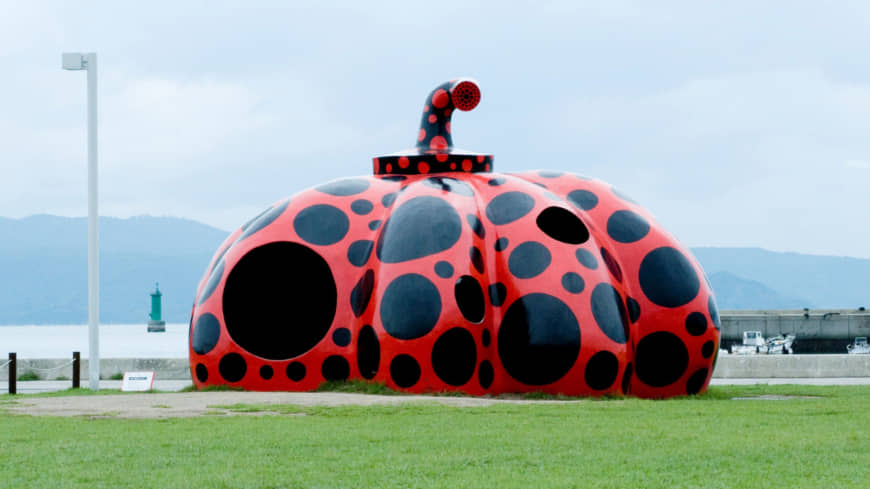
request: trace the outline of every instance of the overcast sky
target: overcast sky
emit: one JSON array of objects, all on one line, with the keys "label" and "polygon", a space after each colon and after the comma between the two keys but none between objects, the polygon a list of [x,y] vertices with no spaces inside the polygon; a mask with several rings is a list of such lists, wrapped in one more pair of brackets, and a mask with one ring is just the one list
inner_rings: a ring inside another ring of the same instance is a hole
[{"label": "overcast sky", "polygon": [[371,157],[413,146],[424,98],[440,82],[463,75],[479,80],[484,97],[476,110],[455,116],[452,130],[457,147],[495,154],[495,170],[507,173],[542,167],[570,171],[607,180],[649,209],[667,229],[689,246],[751,246],[808,253],[870,257],[870,62],[870,2],[627,2],[623,1],[506,3],[438,2],[350,2],[326,7],[327,2],[103,2],[57,4],[0,0],[0,169],[0,216],[19,217],[39,213],[86,216],[85,74],[60,70],[61,51],[96,51],[99,56],[101,214],[122,217],[144,214],[189,217],[230,231],[275,201],[332,178],[371,173]]}]

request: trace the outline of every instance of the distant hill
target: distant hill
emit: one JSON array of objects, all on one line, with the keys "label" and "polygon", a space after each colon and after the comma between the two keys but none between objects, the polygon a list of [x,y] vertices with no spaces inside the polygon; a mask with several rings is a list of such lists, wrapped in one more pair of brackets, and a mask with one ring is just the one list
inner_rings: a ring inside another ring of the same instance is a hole
[{"label": "distant hill", "polygon": [[[188,320],[197,284],[213,254],[229,233],[191,220],[166,217],[140,216],[126,219],[100,218],[101,278],[101,321],[108,323],[146,323],[150,305],[149,294],[157,281],[163,293],[163,318],[170,322],[184,322]],[[20,219],[0,218],[0,324],[81,324],[87,322],[87,219],[39,215]],[[720,309],[852,308],[870,305],[870,260],[773,252],[755,248],[694,248],[693,252],[703,266],[714,289]]]},{"label": "distant hill", "polygon": [[[163,295],[163,318],[170,322],[187,322],[194,299],[195,289],[212,255],[228,233],[191,220],[165,217],[140,216],[127,219],[100,217],[100,314],[102,323],[146,323],[150,309],[150,293],[158,281]],[[20,219],[0,219],[0,324],[79,324],[87,322],[87,219],[38,215]]]},{"label": "distant hill", "polygon": [[[742,279],[758,282],[787,298],[806,299],[810,304],[820,308],[856,308],[860,306],[870,306],[870,260],[857,258],[811,255],[788,252],[775,252],[757,248],[714,248],[703,247],[691,249],[709,277],[719,272],[726,272]],[[714,291],[718,296],[727,292],[718,290],[714,282]],[[746,306],[738,309],[753,308]]]}]

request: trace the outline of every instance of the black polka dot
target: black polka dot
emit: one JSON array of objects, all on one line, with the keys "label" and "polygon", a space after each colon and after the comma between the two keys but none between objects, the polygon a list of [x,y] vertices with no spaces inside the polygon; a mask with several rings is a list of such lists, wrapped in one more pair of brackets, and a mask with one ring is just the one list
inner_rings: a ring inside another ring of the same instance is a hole
[{"label": "black polka dot", "polygon": [[623,200],[633,204],[637,204],[638,203],[626,194],[613,187],[611,187],[611,189],[612,193]]},{"label": "black polka dot", "polygon": [[295,382],[299,382],[303,380],[306,374],[306,369],[305,365],[297,361],[295,361],[288,364],[286,368],[286,374],[289,379]]},{"label": "black polka dot", "polygon": [[357,362],[360,374],[367,379],[373,379],[378,372],[380,360],[380,347],[377,335],[371,325],[366,325],[361,328],[357,338]]},{"label": "black polka dot", "polygon": [[223,276],[225,265],[223,258],[221,258],[212,271],[209,278],[200,295],[198,304],[201,305],[210,298]]},{"label": "black polka dot", "polygon": [[687,304],[697,296],[700,286],[698,277],[691,263],[681,252],[671,247],[660,247],[649,252],[642,260],[639,271],[639,280],[641,288],[648,299],[659,306],[674,308]]},{"label": "black polka dot", "polygon": [[541,293],[533,293],[515,300],[508,309],[499,328],[497,335],[497,347],[499,356],[507,373],[520,382],[530,385],[544,385],[557,381],[571,369],[577,359],[581,343],[581,332],[575,316],[567,305],[555,297]]},{"label": "black polka dot", "polygon": [[192,347],[195,353],[202,355],[209,353],[218,343],[220,336],[220,324],[217,318],[213,315],[209,313],[204,313],[197,319],[191,339]]},{"label": "black polka dot", "polygon": [[600,249],[601,256],[611,274],[617,281],[621,283],[623,278],[621,269],[617,261],[613,257],[604,247]]},{"label": "black polka dot", "polygon": [[380,315],[383,326],[387,333],[396,338],[408,340],[421,337],[430,332],[439,319],[442,307],[440,294],[434,284],[425,277],[418,274],[405,274],[394,279],[384,290],[380,306]]},{"label": "black polka dot", "polygon": [[505,250],[508,246],[509,242],[507,237],[502,237],[497,240],[494,246],[495,251],[499,252]]},{"label": "black polka dot", "polygon": [[221,376],[228,382],[238,382],[244,378],[247,368],[246,362],[240,354],[233,352],[223,356],[219,362],[218,369]]},{"label": "black polka dot", "polygon": [[[252,218],[242,225],[240,229],[244,232],[254,223],[258,220],[264,215],[268,213],[274,209],[274,207],[269,207],[260,212],[259,214]],[[288,202],[289,204],[289,199]]]},{"label": "black polka dot", "polygon": [[478,379],[480,384],[483,389],[487,389],[491,386],[494,379],[494,370],[491,363],[487,360],[483,360],[479,366],[478,375]]},{"label": "black polka dot", "polygon": [[442,381],[450,385],[457,386],[463,385],[469,381],[474,374],[477,364],[476,344],[472,334],[464,328],[456,327],[448,330],[438,338],[433,346],[431,357],[432,366],[435,373]]},{"label": "black polka dot", "polygon": [[708,298],[708,312],[716,329],[719,330],[721,324],[717,306],[714,298],[711,294]]},{"label": "black polka dot", "polygon": [[316,204],[300,211],[294,220],[294,229],[301,239],[315,245],[330,245],[336,243],[345,237],[349,229],[349,219],[342,210],[327,204]]},{"label": "black polka dot", "polygon": [[364,266],[370,257],[374,244],[374,242],[369,240],[360,240],[354,242],[349,246],[347,254],[348,259],[351,264],[358,267]]},{"label": "black polka dot", "polygon": [[598,268],[598,262],[594,254],[586,249],[580,248],[575,253],[577,259],[580,264],[587,268],[593,270]]},{"label": "black polka dot", "polygon": [[500,178],[495,178],[491,179],[486,183],[491,186],[498,186],[502,185],[507,182],[505,178],[498,177]]},{"label": "black polka dot", "polygon": [[342,381],[348,379],[350,372],[350,366],[348,361],[344,357],[336,355],[331,355],[325,359],[321,367],[321,372],[325,380],[330,381]]},{"label": "black polka dot", "polygon": [[490,345],[491,341],[491,334],[489,330],[488,329],[484,329],[481,334],[481,340],[482,344],[484,347],[488,347]]},{"label": "black polka dot", "polygon": [[617,378],[619,367],[617,357],[611,352],[605,350],[598,352],[591,357],[586,366],[584,376],[587,385],[594,390],[604,390],[610,388]]},{"label": "black polka dot", "polygon": [[637,343],[635,360],[636,368],[636,374],[641,381],[653,387],[662,387],[671,384],[679,379],[684,373],[688,366],[689,357],[687,348],[679,337],[669,332],[662,331],[648,334]]},{"label": "black polka dot", "polygon": [[470,197],[474,195],[474,192],[470,186],[463,182],[454,178],[446,177],[430,177],[423,180],[423,184],[430,187],[446,192],[456,193],[456,194]]},{"label": "black polka dot", "polygon": [[478,217],[472,214],[467,214],[466,218],[469,225],[473,231],[479,238],[483,239],[486,233],[482,223]]},{"label": "black polka dot", "polygon": [[287,208],[290,200],[285,200],[285,201],[273,207],[268,209],[252,222],[248,224],[245,230],[236,241],[236,243],[254,234],[267,226],[277,219]]},{"label": "black polka dot", "polygon": [[626,395],[630,394],[631,379],[633,371],[633,367],[630,361],[626,366],[623,376],[621,385],[623,394]]},{"label": "black polka dot", "polygon": [[714,342],[712,340],[705,342],[702,346],[701,354],[703,358],[709,358],[713,355],[715,346]]},{"label": "black polka dot", "polygon": [[472,264],[477,271],[477,272],[482,274],[484,271],[484,263],[482,254],[480,250],[476,247],[472,247],[470,250],[470,259]]},{"label": "black polka dot", "polygon": [[692,374],[688,380],[686,385],[687,395],[693,395],[699,393],[704,386],[708,373],[708,368],[701,368]]},{"label": "black polka dot", "polygon": [[351,209],[355,214],[360,215],[366,215],[370,213],[374,208],[373,204],[369,201],[364,199],[359,199],[354,201],[351,205]]},{"label": "black polka dot", "polygon": [[577,294],[581,293],[585,287],[585,283],[581,276],[573,272],[569,272],[564,274],[561,281],[564,289],[570,293]]},{"label": "black polka dot", "polygon": [[494,224],[499,225],[507,224],[517,220],[528,214],[534,206],[534,199],[530,196],[522,192],[516,191],[512,191],[498,195],[490,201],[485,210],[486,217]]},{"label": "black polka dot", "polygon": [[259,373],[261,378],[265,380],[268,380],[272,378],[274,374],[273,368],[268,365],[264,365],[260,367]]},{"label": "black polka dot", "polygon": [[593,317],[600,329],[604,332],[607,337],[616,342],[621,344],[626,343],[628,332],[627,314],[619,292],[614,287],[607,283],[599,283],[593,290],[591,296],[591,308]]},{"label": "black polka dot", "polygon": [[202,363],[198,363],[195,368],[196,378],[201,382],[206,382],[208,378],[208,369]]},{"label": "black polka dot", "polygon": [[548,207],[539,214],[536,220],[537,226],[546,234],[550,237],[560,242],[572,244],[581,244],[588,240],[589,236],[588,230],[581,220],[570,211],[560,207]]},{"label": "black polka dot", "polygon": [[546,189],[548,188],[545,184],[538,182],[530,182],[533,184],[544,189]]},{"label": "black polka dot", "polygon": [[626,302],[629,319],[632,324],[636,322],[639,318],[641,312],[639,303],[634,299],[630,297],[626,297]]},{"label": "black polka dot", "polygon": [[507,292],[506,286],[502,283],[495,283],[490,285],[488,290],[490,301],[492,305],[498,307],[504,304],[506,298]]},{"label": "black polka dot", "polygon": [[449,263],[445,261],[440,261],[435,264],[434,270],[437,275],[442,278],[449,278],[453,276],[454,270],[453,266]]},{"label": "black polka dot", "polygon": [[227,278],[223,294],[223,312],[226,329],[233,341],[248,352],[269,360],[280,360],[295,357],[313,348],[328,332],[336,312],[337,298],[336,284],[328,264],[318,253],[300,243],[272,242],[249,251],[234,267]]},{"label": "black polka dot", "polygon": [[374,231],[378,229],[380,226],[382,222],[381,220],[374,220],[370,222],[369,222],[368,226],[370,230]]},{"label": "black polka dot", "polygon": [[352,311],[356,317],[360,317],[364,312],[368,306],[372,294],[374,283],[374,272],[370,269],[365,272],[359,281],[351,291],[350,300]]},{"label": "black polka dot", "polygon": [[407,388],[413,386],[419,381],[421,373],[420,365],[412,356],[405,354],[399,354],[390,362],[390,375],[396,385],[402,388]]},{"label": "black polka dot", "polygon": [[369,188],[369,183],[367,180],[358,178],[350,178],[333,181],[316,187],[316,190],[334,196],[348,196],[358,194]]},{"label": "black polka dot", "polygon": [[568,201],[581,210],[587,211],[596,207],[599,201],[598,197],[594,193],[584,190],[574,190],[567,195]]},{"label": "black polka dot", "polygon": [[486,306],[483,291],[478,281],[473,277],[469,275],[463,275],[457,281],[454,288],[455,298],[459,309],[464,318],[470,322],[475,323],[480,323],[484,318]]},{"label": "black polka dot", "polygon": [[693,336],[701,336],[707,331],[707,321],[705,316],[699,312],[692,312],[687,317],[685,321],[685,326],[688,333]]},{"label": "black polka dot", "polygon": [[649,223],[639,215],[631,211],[625,210],[620,210],[615,212],[608,218],[607,225],[607,231],[609,236],[616,241],[623,243],[632,243],[638,241],[647,235],[650,229]]},{"label": "black polka dot", "polygon": [[451,247],[457,242],[461,234],[462,226],[460,217],[452,206],[440,197],[421,196],[409,200],[395,210],[386,222],[377,244],[377,255],[380,260],[387,263],[398,263],[438,253]]},{"label": "black polka dot", "polygon": [[390,181],[403,181],[407,179],[408,178],[404,175],[388,175],[384,176],[380,177],[381,180]]},{"label": "black polka dot", "polygon": [[563,172],[547,170],[542,170],[538,172],[538,175],[545,178],[556,178],[563,175]]},{"label": "black polka dot", "polygon": [[549,265],[551,261],[551,255],[548,249],[543,245],[537,242],[529,241],[516,246],[510,255],[508,262],[509,271],[517,278],[525,279],[535,277],[544,271]]},{"label": "black polka dot", "polygon": [[394,193],[389,193],[384,195],[381,200],[383,206],[386,207],[390,207],[394,202],[397,196],[397,192],[392,192]]},{"label": "black polka dot", "polygon": [[351,340],[351,333],[349,329],[345,328],[337,328],[333,333],[332,337],[333,341],[337,346],[344,347],[350,344]]}]

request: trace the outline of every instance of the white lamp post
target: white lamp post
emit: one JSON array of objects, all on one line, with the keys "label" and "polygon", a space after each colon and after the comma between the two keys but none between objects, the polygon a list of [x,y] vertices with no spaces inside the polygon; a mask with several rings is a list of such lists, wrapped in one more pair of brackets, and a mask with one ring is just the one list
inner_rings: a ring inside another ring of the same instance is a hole
[{"label": "white lamp post", "polygon": [[68,70],[87,70],[88,132],[88,306],[89,338],[89,387],[93,390],[99,390],[99,376],[100,372],[99,355],[99,272],[98,237],[98,223],[97,136],[97,53],[62,53],[62,68]]}]

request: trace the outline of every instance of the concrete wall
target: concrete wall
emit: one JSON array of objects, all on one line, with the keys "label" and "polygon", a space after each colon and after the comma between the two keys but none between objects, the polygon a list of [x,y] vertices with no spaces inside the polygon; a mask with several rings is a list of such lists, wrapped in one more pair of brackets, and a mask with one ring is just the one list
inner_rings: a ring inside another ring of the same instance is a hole
[{"label": "concrete wall", "polygon": [[796,334],[794,349],[796,353],[846,353],[846,345],[850,344],[856,336],[870,336],[870,312],[857,310],[798,310],[738,311],[721,311],[722,335],[721,347],[727,349],[734,343],[741,343],[743,331],[761,331],[765,338],[782,334]]},{"label": "concrete wall", "polygon": [[[870,377],[870,355],[727,355],[723,354],[718,356],[714,377],[719,378],[814,378],[837,377]],[[173,359],[101,359],[101,377],[108,378],[115,374],[130,371],[155,370],[157,379],[166,380],[191,380],[188,360],[184,357]],[[71,366],[67,366],[47,372],[37,371],[33,368],[45,369],[70,362],[65,359],[19,359],[18,364],[18,375],[32,370],[40,375],[41,379],[53,380],[61,376],[71,378]],[[83,358],[81,370],[81,380],[86,383],[88,376],[88,362]],[[8,379],[8,370],[0,367],[0,379]]]}]

